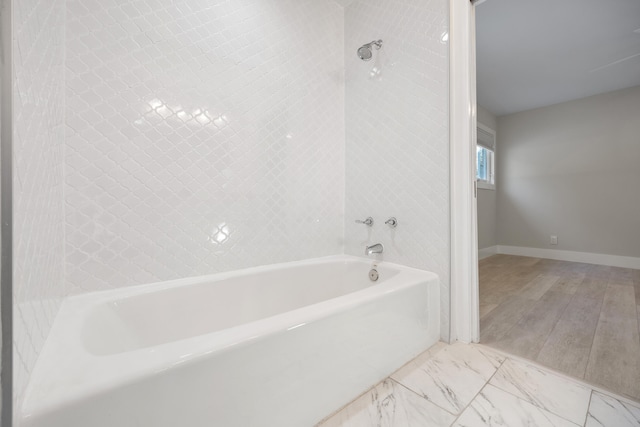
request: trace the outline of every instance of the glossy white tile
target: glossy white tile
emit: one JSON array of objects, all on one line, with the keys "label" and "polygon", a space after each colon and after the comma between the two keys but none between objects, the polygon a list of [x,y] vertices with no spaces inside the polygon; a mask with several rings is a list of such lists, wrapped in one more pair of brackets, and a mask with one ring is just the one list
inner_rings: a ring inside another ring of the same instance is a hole
[{"label": "glossy white tile", "polygon": [[578,426],[565,419],[514,396],[491,385],[487,385],[462,414],[454,424],[455,427],[529,427],[533,426],[540,427],[573,427]]},{"label": "glossy white tile", "polygon": [[490,384],[521,398],[541,408],[560,416],[577,424],[583,424],[591,395],[591,388],[577,382],[555,374],[546,370],[518,360],[509,359],[505,361],[491,380]]},{"label": "glossy white tile", "polygon": [[[436,272],[441,280],[441,336],[448,340],[449,304],[449,142],[448,115],[449,45],[442,42],[442,35],[449,31],[449,1],[442,0],[354,0],[345,9],[345,47],[346,97],[345,101],[346,133],[346,179],[345,238],[346,254],[361,256],[365,245],[379,243],[386,245],[382,259]],[[355,55],[357,48],[375,39],[383,39],[383,47],[370,62],[364,62]],[[371,215],[376,221],[373,227],[369,228],[353,222]],[[392,215],[398,219],[398,226],[392,229],[383,222]]]},{"label": "glossy white tile", "polygon": [[332,0],[272,0],[245,2],[179,0],[149,3],[132,0],[97,2],[67,0],[66,56],[67,129],[65,163],[66,241],[66,279],[79,293],[342,253],[344,196],[344,10]]},{"label": "glossy white tile", "polygon": [[64,279],[64,209],[63,186],[64,116],[64,48],[65,0],[26,0],[13,2],[13,67],[14,71],[13,124],[13,292],[14,299],[13,336],[13,381],[14,410],[18,408],[31,374],[66,291]]},{"label": "glossy white tile", "polygon": [[455,417],[412,392],[392,380],[388,379],[379,384],[346,407],[325,421],[319,424],[318,427],[369,427],[373,426],[384,427],[417,427],[421,426],[440,427],[450,426]]},{"label": "glossy white tile", "polygon": [[594,391],[591,400],[587,416],[586,427],[635,427],[640,426],[640,403],[632,404],[625,400],[620,400],[608,395]]},{"label": "glossy white tile", "polygon": [[414,360],[395,373],[391,377],[408,388],[421,396],[453,414],[459,414],[472,400],[496,371],[504,359],[501,355],[477,346],[462,344],[454,344],[439,351],[434,356],[423,361]]}]

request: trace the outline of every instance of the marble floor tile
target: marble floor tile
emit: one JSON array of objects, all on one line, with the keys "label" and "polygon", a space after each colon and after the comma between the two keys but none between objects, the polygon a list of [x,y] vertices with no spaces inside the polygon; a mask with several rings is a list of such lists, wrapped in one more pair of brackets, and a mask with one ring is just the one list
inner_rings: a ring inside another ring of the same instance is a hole
[{"label": "marble floor tile", "polygon": [[640,426],[640,403],[634,405],[627,402],[619,400],[607,395],[594,391],[591,400],[587,416],[586,427],[636,427]]},{"label": "marble floor tile", "polygon": [[449,427],[454,420],[454,416],[417,395],[391,379],[387,379],[328,419],[316,427],[369,427],[373,426],[382,427]]},{"label": "marble floor tile", "polygon": [[453,425],[457,427],[575,427],[578,425],[569,421],[491,385],[486,385]]},{"label": "marble floor tile", "polygon": [[507,358],[492,378],[490,384],[521,398],[539,407],[580,425],[584,423],[588,408],[591,395],[591,389],[579,383],[522,361]]},{"label": "marble floor tile", "polygon": [[417,360],[409,363],[390,377],[426,399],[453,414],[458,414],[466,407],[494,373],[503,361],[504,357],[483,347],[463,344],[454,344],[441,350],[432,357],[425,360]]}]

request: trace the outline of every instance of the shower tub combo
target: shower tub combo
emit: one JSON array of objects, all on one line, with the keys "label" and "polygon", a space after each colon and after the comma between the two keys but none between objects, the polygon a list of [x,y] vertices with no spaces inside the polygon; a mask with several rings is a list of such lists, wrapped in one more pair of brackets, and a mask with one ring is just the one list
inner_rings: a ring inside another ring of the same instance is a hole
[{"label": "shower tub combo", "polygon": [[64,301],[32,377],[24,403],[22,425],[32,427],[117,427],[311,426],[393,372],[439,339],[439,286],[436,274],[384,262],[376,266],[379,278],[375,283],[369,277],[372,261],[354,257],[338,256],[285,264],[77,296]]}]

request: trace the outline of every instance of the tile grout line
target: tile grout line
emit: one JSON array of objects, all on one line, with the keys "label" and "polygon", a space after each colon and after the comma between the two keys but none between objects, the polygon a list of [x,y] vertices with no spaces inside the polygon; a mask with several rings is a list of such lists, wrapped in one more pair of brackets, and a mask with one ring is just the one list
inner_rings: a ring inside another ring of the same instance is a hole
[{"label": "tile grout line", "polygon": [[482,391],[488,385],[492,378],[496,375],[499,370],[503,365],[508,358],[509,357],[504,357],[504,358],[493,374],[491,375],[480,389],[469,402],[460,412],[449,426],[453,426],[459,419],[462,415],[475,400]]},{"label": "tile grout line", "polygon": [[609,285],[609,278],[607,278],[607,283],[605,287],[605,291],[603,292],[602,299],[600,302],[599,309],[598,320],[595,327],[593,332],[593,336],[591,341],[591,345],[589,349],[589,353],[582,378],[582,379],[587,380],[587,374],[589,366],[591,363],[591,355],[593,351],[595,339],[602,317],[602,310],[604,305],[604,301],[606,296],[606,291]]},{"label": "tile grout line", "polygon": [[405,385],[398,381],[390,377],[389,378],[390,380],[407,390],[413,394],[435,406],[440,409],[453,416],[457,415],[448,410],[442,407],[436,403],[430,400],[424,396],[411,389]]},{"label": "tile grout line", "polygon": [[[540,354],[551,337],[558,324],[564,315],[567,311],[569,306],[576,296],[576,293],[574,292],[558,317],[550,331],[547,335],[545,340],[543,344],[538,351],[535,356],[534,361],[540,363],[538,359]],[[581,286],[586,278],[586,275],[582,280],[578,286]],[[550,291],[550,289],[545,292],[545,294]],[[577,292],[577,287],[576,290]]]},{"label": "tile grout line", "polygon": [[[639,335],[640,337],[640,305],[636,303],[640,300],[640,295],[638,295],[638,292],[640,292],[640,280],[636,280],[635,276],[633,279],[634,296],[636,304],[636,315],[637,319],[636,320],[638,328]],[[640,277],[640,274],[637,275]]]},{"label": "tile grout line", "polygon": [[[318,427],[330,419],[334,416],[341,412],[361,398],[376,388],[381,384],[388,380],[393,382],[402,386],[406,389],[423,398],[425,397],[421,396],[409,389],[405,386],[392,378],[393,374],[418,358],[423,352],[417,356],[407,362],[395,371],[390,375],[383,379],[378,382],[359,395],[354,398],[347,403],[336,410],[332,412],[319,421],[315,426]],[[438,353],[445,347],[443,347],[431,355],[429,359],[433,357]],[[438,342],[425,351],[426,352],[436,345],[443,341],[438,341]]]},{"label": "tile grout line", "polygon": [[593,391],[610,397],[620,401],[624,401],[634,406],[640,407],[640,400],[619,392],[609,389],[590,381],[576,377],[556,369],[546,366],[538,362],[527,359],[521,356],[510,354],[502,350],[492,348],[484,344],[475,344],[486,347],[490,350],[500,354],[506,358],[510,358],[512,361],[519,362],[532,366],[538,369],[572,382],[579,384]]},{"label": "tile grout line", "polygon": [[[542,407],[532,401],[517,395],[510,391],[506,390],[501,387],[497,385],[489,384],[503,392],[512,396],[519,400],[523,401],[531,405],[540,410],[556,416],[569,422],[574,425],[578,425],[571,420],[545,407]],[[565,380],[574,384],[581,385],[581,383],[572,379],[565,378]],[[513,362],[517,363],[519,361],[510,357],[506,357],[505,360],[509,359]],[[584,387],[589,389],[590,393],[589,403],[591,398],[591,394],[594,390],[590,387]],[[542,368],[533,365],[529,366],[534,369],[543,370]],[[524,360],[519,362],[524,363]],[[587,414],[588,412],[588,405],[587,407]],[[548,372],[552,374],[552,372]]]},{"label": "tile grout line", "polygon": [[[507,336],[512,329],[515,328],[518,322],[533,310],[533,308],[534,304],[530,304],[528,309],[524,310],[521,315],[517,319],[513,319],[512,326],[508,329],[495,340],[498,342],[506,336]],[[523,287],[527,285],[537,278],[543,276],[540,274],[535,277],[526,283]],[[505,302],[506,302],[506,300],[499,304],[500,305]],[[521,288],[518,290],[520,291],[523,289]]]},{"label": "tile grout line", "polygon": [[583,425],[585,427],[587,422],[589,413],[590,411],[593,394],[595,392],[592,388],[591,390],[588,406],[587,405],[587,410],[585,415],[585,419]]}]

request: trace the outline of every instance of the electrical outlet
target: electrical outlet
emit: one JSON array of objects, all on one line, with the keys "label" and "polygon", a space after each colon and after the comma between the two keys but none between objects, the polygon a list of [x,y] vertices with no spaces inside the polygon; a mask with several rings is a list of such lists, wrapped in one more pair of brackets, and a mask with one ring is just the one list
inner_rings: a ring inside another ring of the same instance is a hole
[{"label": "electrical outlet", "polygon": [[557,245],[558,243],[558,237],[555,235],[551,235],[550,238],[550,244],[553,245]]}]

